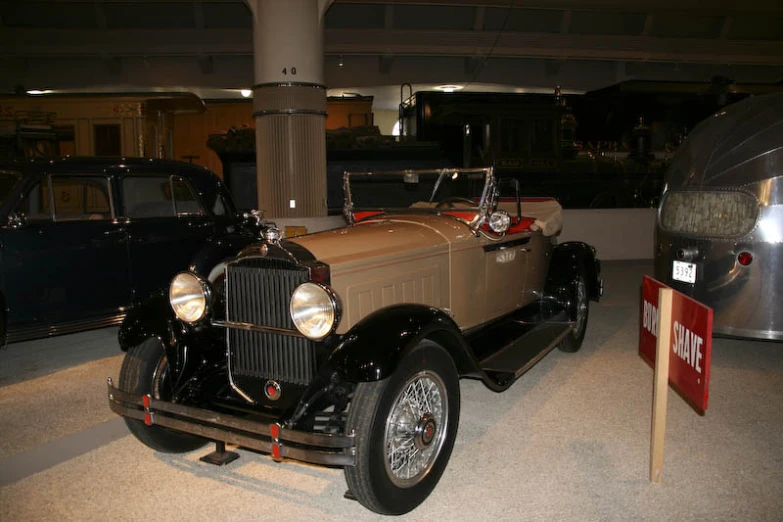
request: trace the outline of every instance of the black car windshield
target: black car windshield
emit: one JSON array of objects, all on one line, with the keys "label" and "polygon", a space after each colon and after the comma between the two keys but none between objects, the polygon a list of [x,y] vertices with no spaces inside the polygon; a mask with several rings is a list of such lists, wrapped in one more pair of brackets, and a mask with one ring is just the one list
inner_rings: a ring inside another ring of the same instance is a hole
[{"label": "black car windshield", "polygon": [[388,209],[400,209],[457,208],[480,208],[486,196],[490,177],[490,169],[441,169],[435,170],[382,171],[374,172],[346,173],[346,197],[349,208]]},{"label": "black car windshield", "polygon": [[13,190],[19,182],[21,178],[21,173],[9,170],[0,170],[0,205],[4,203]]}]

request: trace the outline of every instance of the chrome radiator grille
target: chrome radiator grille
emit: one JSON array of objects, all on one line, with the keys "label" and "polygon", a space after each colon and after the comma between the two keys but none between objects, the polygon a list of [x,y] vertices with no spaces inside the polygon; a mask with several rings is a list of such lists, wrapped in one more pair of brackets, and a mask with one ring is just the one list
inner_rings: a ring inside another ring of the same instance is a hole
[{"label": "chrome radiator grille", "polygon": [[[285,329],[296,330],[289,312],[291,294],[298,285],[308,280],[308,271],[291,263],[275,259],[253,258],[228,265],[226,273],[226,321]],[[231,375],[240,387],[244,387],[242,381],[251,380],[254,388],[259,380],[271,379],[296,384],[307,384],[313,378],[316,364],[313,343],[303,337],[274,333],[260,332],[229,328],[228,335]]]}]

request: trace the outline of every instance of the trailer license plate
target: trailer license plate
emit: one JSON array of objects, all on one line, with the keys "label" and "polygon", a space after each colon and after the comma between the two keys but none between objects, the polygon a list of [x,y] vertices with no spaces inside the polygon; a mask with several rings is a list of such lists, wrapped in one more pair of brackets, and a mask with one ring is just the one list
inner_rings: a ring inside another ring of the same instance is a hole
[{"label": "trailer license plate", "polygon": [[672,277],[674,280],[693,284],[696,280],[696,264],[679,261],[674,260],[673,263]]}]

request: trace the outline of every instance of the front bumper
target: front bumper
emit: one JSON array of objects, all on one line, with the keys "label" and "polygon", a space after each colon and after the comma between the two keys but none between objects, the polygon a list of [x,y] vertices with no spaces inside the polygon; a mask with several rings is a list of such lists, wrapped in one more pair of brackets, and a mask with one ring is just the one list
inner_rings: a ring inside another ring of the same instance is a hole
[{"label": "front bumper", "polygon": [[149,395],[132,394],[115,388],[110,377],[108,383],[108,397],[111,410],[122,416],[144,422],[147,426],[159,426],[211,440],[223,442],[270,454],[277,461],[288,459],[323,465],[352,466],[355,461],[354,434],[346,435],[323,434],[287,429],[276,423],[265,423],[200,408],[196,408],[153,398]]}]

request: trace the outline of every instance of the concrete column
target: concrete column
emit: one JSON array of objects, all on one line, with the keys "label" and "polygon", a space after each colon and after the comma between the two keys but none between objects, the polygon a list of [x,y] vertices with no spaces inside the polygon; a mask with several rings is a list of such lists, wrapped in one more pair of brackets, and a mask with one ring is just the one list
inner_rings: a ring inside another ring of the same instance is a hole
[{"label": "concrete column", "polygon": [[267,218],[308,217],[326,217],[326,150],[325,139],[326,89],[323,78],[323,15],[331,0],[245,0],[253,15],[255,85],[253,87],[253,101],[256,130],[256,153],[259,209],[263,210]]}]

